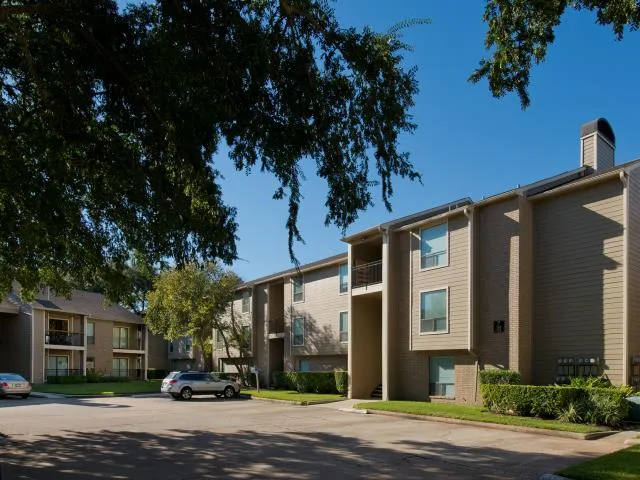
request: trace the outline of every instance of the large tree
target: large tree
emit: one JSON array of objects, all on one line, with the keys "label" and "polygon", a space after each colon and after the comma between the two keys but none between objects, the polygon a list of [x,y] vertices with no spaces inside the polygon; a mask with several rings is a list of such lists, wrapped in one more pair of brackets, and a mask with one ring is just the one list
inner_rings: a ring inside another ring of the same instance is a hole
[{"label": "large tree", "polygon": [[568,10],[584,10],[595,12],[597,24],[612,26],[613,33],[618,40],[622,39],[626,28],[635,32],[640,25],[640,1],[634,0],[487,0],[484,19],[488,26],[485,45],[491,56],[482,60],[479,66],[470,78],[475,83],[484,78],[488,79],[489,87],[494,96],[501,97],[510,92],[516,92],[520,98],[522,107],[527,108],[530,103],[528,89],[532,67],[545,60],[548,46],[555,40],[555,30]]},{"label": "large tree", "polygon": [[[302,238],[296,224],[301,200],[301,161],[315,162],[316,173],[328,186],[326,221],[344,229],[372,202],[372,186],[379,180],[384,203],[389,209],[393,176],[419,178],[404,152],[398,149],[399,134],[415,130],[409,115],[417,89],[414,70],[402,66],[402,43],[395,31],[383,34],[341,26],[326,0],[161,0],[138,3],[120,11],[114,0],[0,0],[0,291],[7,290],[13,278],[30,290],[45,282],[61,292],[68,291],[71,278],[91,281],[97,275],[117,292],[130,251],[136,250],[150,263],[170,258],[176,265],[219,259],[228,263],[236,258],[236,211],[222,200],[217,164],[230,160],[240,172],[262,171],[274,176],[279,184],[273,197],[288,199],[289,248],[293,257],[293,243]],[[227,145],[231,160],[218,153],[221,144]]]},{"label": "large tree", "polygon": [[235,331],[227,329],[228,321],[228,309],[234,298],[239,279],[235,274],[216,263],[210,263],[202,267],[194,264],[188,264],[181,268],[163,271],[153,282],[153,289],[147,294],[148,306],[144,321],[152,333],[160,335],[169,340],[175,340],[185,337],[191,337],[194,346],[202,352],[206,370],[211,371],[213,332],[223,330],[230,339]]}]

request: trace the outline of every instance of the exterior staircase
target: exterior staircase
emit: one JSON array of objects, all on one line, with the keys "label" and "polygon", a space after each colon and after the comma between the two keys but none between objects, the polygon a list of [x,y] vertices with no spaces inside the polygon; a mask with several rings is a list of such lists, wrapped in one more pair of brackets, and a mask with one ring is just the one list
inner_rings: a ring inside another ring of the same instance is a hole
[{"label": "exterior staircase", "polygon": [[371,398],[382,399],[382,384],[380,384],[370,393]]}]

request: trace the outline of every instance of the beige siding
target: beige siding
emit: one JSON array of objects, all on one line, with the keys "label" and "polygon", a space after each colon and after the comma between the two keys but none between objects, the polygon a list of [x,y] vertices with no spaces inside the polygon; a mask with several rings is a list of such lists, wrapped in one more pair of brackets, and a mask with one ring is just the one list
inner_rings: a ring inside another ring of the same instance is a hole
[{"label": "beige siding", "polygon": [[582,166],[587,166],[593,168],[595,167],[595,135],[588,136],[590,137],[582,139],[582,149],[583,159]]},{"label": "beige siding", "polygon": [[597,138],[597,166],[598,170],[602,170],[607,169],[614,167],[614,151],[608,143],[598,135]]},{"label": "beige siding", "polygon": [[640,356],[640,170],[636,169],[629,173],[628,190],[628,230],[627,234],[628,242],[628,262],[626,266],[628,270],[628,356],[624,361],[629,362],[631,357],[636,356]]},{"label": "beige siding", "polygon": [[268,284],[262,284],[254,287],[253,318],[253,348],[256,354],[256,360],[260,375],[260,382],[264,385],[268,385],[269,378],[268,325],[267,317],[268,313],[269,294]]},{"label": "beige siding", "polygon": [[[419,231],[414,232],[412,247],[413,281],[412,291],[413,295],[412,320],[412,350],[445,350],[464,349],[468,348],[469,317],[469,230],[467,217],[460,215],[449,219],[448,225],[449,237],[449,262],[448,266],[428,270],[420,271],[420,235]],[[448,288],[448,312],[449,332],[445,334],[420,334],[420,292],[441,288]]]},{"label": "beige siding", "polygon": [[622,225],[623,216],[621,182],[617,179],[583,189],[575,190],[562,195],[546,198],[534,204],[534,232],[535,236],[534,265],[534,379],[538,384],[553,382],[557,373],[556,362],[559,357],[597,356],[601,359],[606,374],[616,383],[621,381],[622,369],[621,354],[622,348],[623,248]]},{"label": "beige siding", "polygon": [[44,367],[45,369],[44,350],[45,322],[45,310],[34,309],[32,310],[33,326],[33,373],[34,371],[32,383],[42,383],[44,380]]},{"label": "beige siding", "polygon": [[168,347],[168,343],[162,336],[149,333],[148,336],[148,368],[152,369],[163,370],[169,369]]},{"label": "beige siding", "polygon": [[[338,265],[333,265],[328,267],[315,270],[304,274],[304,302],[291,303],[291,318],[301,316],[305,318],[305,344],[301,347],[292,347],[292,355],[296,356],[319,355],[346,355],[348,351],[348,344],[339,342],[339,312],[348,310],[348,295],[339,293]],[[285,291],[290,289],[285,286]]]},{"label": "beige siding", "polygon": [[93,319],[94,325],[95,343],[92,345],[87,345],[87,358],[93,358],[95,367],[95,371],[104,374],[110,374],[112,369],[113,347],[113,322],[104,320]]}]

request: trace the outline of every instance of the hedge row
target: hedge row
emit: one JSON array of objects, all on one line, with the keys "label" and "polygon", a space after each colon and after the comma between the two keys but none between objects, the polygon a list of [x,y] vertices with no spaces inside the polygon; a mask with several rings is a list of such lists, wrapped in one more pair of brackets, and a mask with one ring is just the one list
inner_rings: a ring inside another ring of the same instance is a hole
[{"label": "hedge row", "polygon": [[573,423],[584,423],[604,425],[615,427],[619,426],[628,415],[630,404],[626,398],[632,393],[630,387],[604,388],[593,388],[562,386],[546,386],[491,384],[481,384],[481,389],[484,405],[488,409],[497,413],[524,416],[535,416],[543,418],[552,418]]},{"label": "hedge row", "polygon": [[479,371],[480,384],[505,384],[520,385],[522,382],[522,378],[520,373],[512,370],[494,369],[490,369],[486,370]]},{"label": "hedge row", "polygon": [[276,388],[295,390],[301,393],[338,393],[345,396],[347,390],[348,372],[340,370],[333,372],[298,372],[294,371],[288,372],[274,372],[272,376],[272,384]]}]

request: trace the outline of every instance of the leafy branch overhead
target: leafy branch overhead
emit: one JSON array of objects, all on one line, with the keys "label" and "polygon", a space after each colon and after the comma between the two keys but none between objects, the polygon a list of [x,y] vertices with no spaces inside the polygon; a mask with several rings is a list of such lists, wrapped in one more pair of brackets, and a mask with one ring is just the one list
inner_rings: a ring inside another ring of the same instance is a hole
[{"label": "leafy branch overhead", "polygon": [[13,278],[30,290],[43,281],[63,292],[68,291],[70,278],[87,283],[97,276],[112,286],[120,282],[130,251],[135,250],[150,264],[166,258],[178,264],[216,259],[230,263],[236,256],[236,210],[225,203],[219,183],[220,147],[224,143],[237,170],[248,172],[258,169],[274,176],[280,185],[274,196],[288,199],[289,250],[293,258],[293,243],[302,238],[297,226],[301,199],[301,163],[305,158],[314,161],[316,174],[328,184],[326,222],[346,229],[372,202],[371,187],[380,181],[384,204],[390,208],[393,176],[419,179],[406,153],[398,149],[399,134],[415,130],[409,114],[417,88],[414,71],[402,67],[402,44],[396,32],[381,35],[367,28],[360,30],[341,26],[325,0],[159,0],[154,3],[144,2],[119,10],[115,1],[56,0],[0,1],[0,164],[0,290],[6,290]]},{"label": "leafy branch overhead", "polygon": [[474,83],[486,78],[493,96],[501,97],[510,92],[517,92],[523,108],[529,107],[530,101],[528,90],[531,68],[545,60],[548,46],[555,41],[555,29],[561,22],[562,17],[568,9],[595,11],[597,24],[611,26],[616,39],[621,40],[626,28],[632,31],[637,30],[640,23],[640,2],[635,0],[560,0],[538,1],[516,0],[487,0],[484,17],[484,21],[489,25],[485,45],[491,56],[482,60],[470,79]]}]

